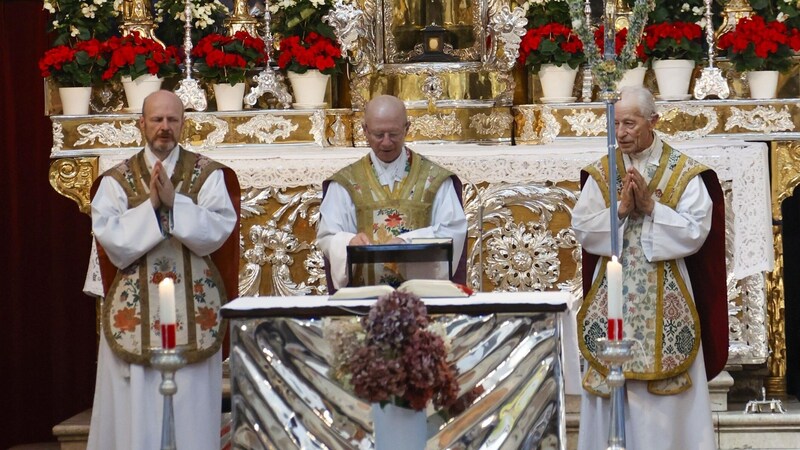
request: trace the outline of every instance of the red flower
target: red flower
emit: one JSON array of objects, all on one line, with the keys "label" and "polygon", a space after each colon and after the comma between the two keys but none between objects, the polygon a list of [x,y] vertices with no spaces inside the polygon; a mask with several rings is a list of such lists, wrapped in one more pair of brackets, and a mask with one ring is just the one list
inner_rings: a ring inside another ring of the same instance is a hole
[{"label": "red flower", "polygon": [[114,327],[126,332],[131,332],[135,331],[136,327],[141,323],[141,319],[137,316],[134,308],[122,308],[114,316]]},{"label": "red flower", "polygon": [[520,45],[520,51],[517,62],[530,66],[536,71],[541,64],[549,63],[559,65],[567,64],[573,69],[585,61],[585,56],[583,52],[583,44],[570,28],[560,23],[554,22],[542,26],[528,29]]},{"label": "red flower", "polygon": [[[620,55],[627,41],[628,32],[628,28],[623,28],[615,33],[615,54]],[[600,27],[595,31],[594,36],[595,43],[597,46],[601,55],[604,53],[605,44],[604,33],[604,25],[600,25]],[[640,42],[636,49],[636,55],[639,60],[645,63],[648,57],[645,53],[644,49],[644,45]]]},{"label": "red flower", "polygon": [[341,50],[335,41],[314,32],[310,32],[303,38],[296,36],[289,36],[281,40],[279,45],[278,66],[283,69],[300,72],[310,69],[317,69],[324,73],[330,73],[336,70],[337,60],[341,59]]},{"label": "red flower", "polygon": [[109,54],[109,66],[102,76],[103,81],[119,76],[128,76],[134,79],[142,75],[149,74],[166,77],[176,74],[178,70],[178,49],[174,47],[164,47],[153,39],[141,37],[137,31],[127,36],[109,38],[103,45],[102,51]]},{"label": "red flower", "polygon": [[254,70],[259,66],[267,63],[266,48],[263,40],[244,31],[240,31],[231,36],[224,36],[216,33],[207,35],[199,41],[192,51],[192,56],[196,58],[195,68],[204,78],[216,82],[233,84],[244,81],[247,70]]},{"label": "red flower", "polygon": [[737,70],[741,72],[755,70],[775,70],[784,71],[789,69],[793,52],[800,50],[800,37],[797,29],[788,30],[784,23],[776,21],[766,22],[762,16],[753,16],[739,20],[735,29],[721,36],[717,44],[722,50],[727,50],[727,54]]}]

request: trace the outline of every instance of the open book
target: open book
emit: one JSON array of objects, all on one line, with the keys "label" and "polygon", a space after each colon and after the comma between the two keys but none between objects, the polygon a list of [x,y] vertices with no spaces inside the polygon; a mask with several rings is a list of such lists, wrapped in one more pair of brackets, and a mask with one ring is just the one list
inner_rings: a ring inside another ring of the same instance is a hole
[{"label": "open book", "polygon": [[404,282],[396,289],[388,285],[380,285],[356,287],[347,287],[341,288],[329,298],[333,300],[348,300],[377,298],[391,293],[396,290],[400,292],[411,293],[421,297],[467,297],[473,294],[472,288],[446,280],[418,279],[412,279]]}]

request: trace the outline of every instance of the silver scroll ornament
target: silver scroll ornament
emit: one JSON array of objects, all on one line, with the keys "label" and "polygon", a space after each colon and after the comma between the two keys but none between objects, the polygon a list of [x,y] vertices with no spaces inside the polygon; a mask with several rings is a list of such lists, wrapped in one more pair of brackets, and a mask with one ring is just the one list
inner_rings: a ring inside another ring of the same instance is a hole
[{"label": "silver scroll ornament", "polygon": [[207,100],[205,92],[200,86],[198,80],[192,79],[192,68],[191,53],[193,45],[191,39],[192,17],[191,4],[191,0],[185,0],[185,22],[184,26],[185,34],[184,41],[185,63],[184,71],[185,75],[184,79],[180,81],[175,93],[181,100],[185,109],[193,109],[197,111],[205,111],[207,107]]}]

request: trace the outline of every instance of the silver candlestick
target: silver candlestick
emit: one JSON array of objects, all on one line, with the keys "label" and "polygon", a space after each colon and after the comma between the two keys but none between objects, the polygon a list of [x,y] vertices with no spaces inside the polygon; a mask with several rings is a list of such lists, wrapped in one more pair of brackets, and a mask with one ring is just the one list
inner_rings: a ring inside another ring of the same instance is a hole
[{"label": "silver candlestick", "polygon": [[157,348],[151,350],[151,365],[162,373],[162,381],[159,388],[159,392],[164,396],[162,423],[162,429],[161,450],[176,450],[175,428],[173,404],[173,397],[178,389],[175,379],[175,372],[186,365],[186,360],[180,349],[167,349]]},{"label": "silver candlestick", "polygon": [[278,102],[281,103],[284,109],[290,109],[292,98],[285,84],[283,75],[274,68],[270,66],[271,55],[271,51],[273,47],[273,39],[270,28],[271,16],[269,8],[269,1],[266,0],[264,6],[264,13],[263,17],[265,28],[263,38],[266,47],[267,61],[263,70],[253,77],[253,81],[256,83],[245,97],[244,102],[250,106],[255,105],[258,99],[265,93],[270,93],[275,96]]},{"label": "silver candlestick", "polygon": [[193,46],[191,38],[192,20],[191,0],[185,0],[185,10],[184,8],[185,20],[184,28],[185,30],[184,44],[185,60],[184,65],[185,78],[179,82],[179,86],[175,91],[176,95],[180,98],[183,104],[185,109],[193,109],[197,111],[204,111],[207,107],[207,100],[204,90],[200,87],[198,80],[192,79],[192,72],[191,51]]},{"label": "silver candlestick", "polygon": [[[591,64],[586,63],[583,72],[583,80],[581,98],[583,102],[591,102],[592,100],[593,84],[594,86]],[[584,14],[587,28],[592,29],[591,7],[590,0],[585,0],[584,9]]]},{"label": "silver candlestick", "polygon": [[610,370],[605,382],[611,389],[611,414],[607,450],[625,450],[626,446],[624,409],[625,405],[625,378],[623,370],[623,364],[631,359],[634,340],[619,340],[597,339],[598,358],[609,366]]},{"label": "silver candlestick", "polygon": [[711,0],[704,0],[705,6],[705,11],[704,15],[706,23],[705,22],[706,39],[708,46],[708,66],[702,70],[700,78],[696,81],[693,94],[696,99],[703,99],[707,96],[711,95],[715,95],[722,99],[727,99],[730,94],[730,89],[720,69],[714,66],[715,52],[716,43],[714,37],[714,32],[712,24],[712,9]]}]

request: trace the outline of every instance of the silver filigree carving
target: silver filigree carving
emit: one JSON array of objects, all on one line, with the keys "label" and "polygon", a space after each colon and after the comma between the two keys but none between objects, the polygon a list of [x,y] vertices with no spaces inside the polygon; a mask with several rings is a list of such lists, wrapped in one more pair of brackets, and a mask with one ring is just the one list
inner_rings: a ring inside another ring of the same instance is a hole
[{"label": "silver filigree carving", "polygon": [[708,48],[708,66],[703,69],[700,76],[695,83],[694,92],[695,99],[703,99],[710,95],[715,95],[722,99],[727,99],[730,94],[730,89],[720,69],[714,66],[716,46],[712,21],[712,0],[704,0],[705,12],[705,24],[706,40]]},{"label": "silver filigree carving", "polygon": [[427,101],[431,104],[442,97],[443,91],[443,83],[441,78],[431,71],[428,71],[424,83],[423,81],[422,90],[424,96],[429,100]]},{"label": "silver filigree carving", "polygon": [[735,127],[739,127],[751,131],[756,131],[764,133],[770,133],[778,131],[790,131],[794,129],[792,118],[787,106],[785,106],[779,111],[771,106],[758,106],[753,109],[748,111],[737,107],[731,107],[731,114],[725,124],[725,130],[728,131]]},{"label": "silver filigree carving", "polygon": [[541,143],[544,144],[552,142],[560,134],[561,127],[557,119],[553,113],[553,109],[548,106],[543,106],[541,109],[541,117],[544,126],[541,133]]},{"label": "silver filigree carving", "polygon": [[564,117],[565,121],[569,124],[576,136],[597,136],[603,134],[607,131],[607,126],[605,114],[597,114],[590,110],[583,110]]},{"label": "silver filigree carving", "polygon": [[491,63],[495,60],[499,46],[502,44],[502,59],[496,61],[500,67],[507,70],[512,69],[515,63],[519,53],[519,49],[522,37],[526,32],[525,28],[528,22],[523,9],[516,6],[512,12],[508,5],[503,5],[497,13],[491,17],[489,28],[492,36],[491,43],[491,48],[484,56],[484,63]]},{"label": "silver filigree carving", "polygon": [[310,120],[312,124],[310,132],[314,138],[315,143],[320,146],[325,146],[327,142],[325,138],[325,114],[323,110],[318,109],[311,115]]},{"label": "silver filigree carving", "polygon": [[348,142],[345,122],[342,119],[342,115],[336,114],[333,116],[335,117],[334,121],[331,126],[332,134],[330,141],[331,145],[339,147],[347,146],[351,143]]},{"label": "silver filigree carving", "polygon": [[[282,189],[269,188],[246,190],[242,196],[242,218],[266,214],[268,202],[276,202],[279,206],[262,224],[254,225],[245,233],[248,237],[251,247],[243,251],[245,266],[239,278],[240,295],[302,295],[326,293],[324,269],[319,252],[311,243],[300,241],[293,233],[297,219],[303,219],[313,228],[319,220],[318,206],[321,200],[321,190],[319,186],[309,186],[304,191],[291,195],[284,194]],[[310,274],[305,282],[296,283],[291,276],[290,268],[294,263],[295,255],[304,251],[310,252],[303,264]],[[261,292],[262,277],[265,266],[270,270],[271,291]]]},{"label": "silver filigree carving", "polygon": [[64,141],[65,137],[63,131],[63,127],[61,123],[53,120],[52,125],[53,143],[51,149],[51,153],[55,153],[60,151],[63,149]]},{"label": "silver filigree carving", "polygon": [[[707,123],[701,128],[693,130],[685,130],[676,132],[666,137],[672,140],[686,140],[703,138],[713,132],[719,126],[719,120],[717,112],[714,107],[710,107],[691,105],[682,105],[678,107],[667,105],[658,107],[659,113],[662,117],[670,111],[674,109],[681,114],[685,114],[695,117],[704,117]],[[664,137],[663,133],[659,133]],[[694,123],[699,122],[695,120]]]},{"label": "silver filigree carving", "polygon": [[330,12],[321,19],[332,27],[341,47],[343,54],[347,55],[357,74],[362,75],[366,74],[370,69],[369,59],[359,44],[368,40],[372,33],[366,19],[367,15],[364,10],[359,9],[356,3],[347,3],[342,0],[337,0]]},{"label": "silver filigree carving", "polygon": [[461,124],[454,111],[450,113],[446,115],[438,114],[428,114],[417,117],[410,118],[411,123],[409,131],[409,134],[436,138],[440,138],[444,136],[461,134],[462,130]]},{"label": "silver filigree carving", "polygon": [[82,137],[76,141],[74,145],[78,146],[87,144],[92,145],[97,141],[108,146],[120,146],[133,143],[137,144],[141,143],[141,133],[135,121],[128,122],[120,122],[120,128],[116,128],[115,123],[107,123],[93,124],[89,123],[79,125],[76,130]]},{"label": "silver filigree carving", "polygon": [[535,113],[534,109],[527,107],[520,107],[519,110],[523,117],[523,125],[520,131],[520,139],[525,142],[532,142],[537,141],[538,137],[534,127],[535,119]]},{"label": "silver filigree carving", "polygon": [[470,128],[475,130],[479,135],[501,135],[510,130],[513,119],[509,114],[498,111],[494,111],[490,114],[481,113],[472,115],[470,118]]},{"label": "silver filigree carving", "polygon": [[283,117],[275,115],[262,114],[254,117],[248,121],[236,127],[236,131],[241,134],[254,137],[263,143],[271,144],[278,138],[288,138],[293,131],[297,130],[298,124],[294,123],[290,120]]},{"label": "silver filigree carving", "polygon": [[193,126],[196,131],[200,131],[204,124],[209,124],[213,126],[213,130],[209,133],[200,145],[193,145],[189,142],[181,144],[191,151],[202,150],[208,150],[213,149],[223,142],[229,130],[229,126],[227,122],[213,114],[193,114],[189,117],[189,121]]},{"label": "silver filigree carving", "polygon": [[191,38],[192,22],[192,13],[191,0],[185,0],[184,17],[184,51],[185,55],[184,68],[184,79],[179,82],[179,86],[175,91],[176,95],[180,98],[183,104],[185,109],[193,109],[197,111],[205,111],[207,107],[207,100],[205,92],[200,86],[197,80],[192,79],[192,63],[191,58],[192,42]]},{"label": "silver filigree carving", "polygon": [[560,276],[560,263],[558,257],[558,247],[551,231],[545,228],[540,223],[528,222],[527,225],[522,223],[506,223],[504,227],[494,232],[489,232],[490,237],[486,244],[489,255],[486,264],[486,275],[491,282],[501,290],[514,291],[527,288],[538,291],[554,288]]},{"label": "silver filigree carving", "polygon": [[[272,94],[285,110],[291,107],[292,98],[285,83],[283,74],[273,67],[267,62],[263,70],[253,77],[254,84],[248,93],[243,99],[246,104],[251,106],[255,105],[259,98],[266,93]],[[271,20],[271,14],[268,2],[264,6],[263,16],[264,26],[264,33],[262,37],[265,44],[266,54],[266,60],[271,62],[271,50],[273,46],[273,39],[270,26]]]}]

